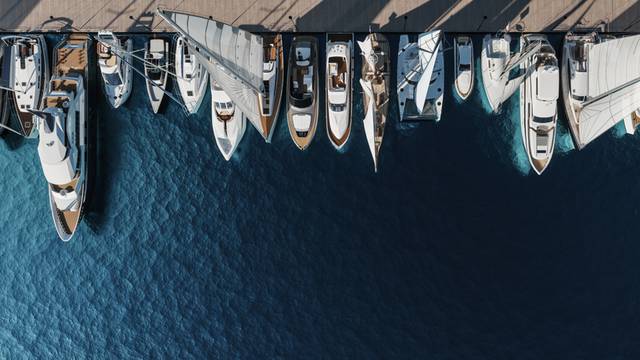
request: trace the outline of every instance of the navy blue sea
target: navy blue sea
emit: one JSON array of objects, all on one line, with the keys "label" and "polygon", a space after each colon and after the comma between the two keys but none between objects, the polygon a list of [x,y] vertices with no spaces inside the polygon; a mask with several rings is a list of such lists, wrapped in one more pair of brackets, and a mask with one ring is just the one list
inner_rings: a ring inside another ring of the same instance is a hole
[{"label": "navy blue sea", "polygon": [[[564,123],[552,163],[542,177],[531,172],[520,139],[517,96],[512,98],[499,115],[489,115],[478,75],[473,96],[463,103],[452,96],[452,51],[446,51],[447,81],[443,120],[439,123],[398,124],[395,98],[382,150],[380,171],[375,175],[362,128],[362,100],[357,87],[353,134],[346,152],[339,153],[328,143],[323,119],[311,148],[302,153],[291,143],[282,112],[272,144],[266,144],[250,125],[237,154],[227,164],[213,142],[208,97],[197,116],[186,117],[175,103],[168,102],[160,115],[153,116],[140,76],[135,78],[133,95],[122,109],[111,111],[98,88],[92,99],[97,121],[95,178],[88,211],[72,243],[58,241],[50,215],[45,184],[36,151],[37,140],[23,140],[6,133],[0,141],[1,198],[0,205],[0,358],[161,358],[184,359],[198,358],[497,359],[637,359],[640,355],[640,241],[637,224],[640,195],[640,139],[615,128],[580,152],[574,151]],[[480,56],[481,35],[475,36],[476,56]],[[397,52],[397,35],[391,35],[392,53]],[[550,37],[559,53],[561,36]],[[50,47],[60,37],[48,36]],[[140,35],[135,46],[144,45]]]}]

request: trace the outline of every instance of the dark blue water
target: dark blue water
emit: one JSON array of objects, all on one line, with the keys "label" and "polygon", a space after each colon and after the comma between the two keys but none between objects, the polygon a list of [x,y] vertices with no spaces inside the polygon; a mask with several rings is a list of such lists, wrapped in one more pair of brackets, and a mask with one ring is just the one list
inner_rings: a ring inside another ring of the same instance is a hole
[{"label": "dark blue water", "polygon": [[[292,144],[282,115],[270,146],[250,126],[236,156],[227,164],[212,141],[208,98],[197,116],[186,117],[174,103],[168,103],[161,115],[153,116],[140,77],[135,78],[133,95],[122,109],[111,111],[99,91],[93,104],[98,115],[96,178],[88,213],[71,243],[58,241],[50,216],[45,184],[33,140],[20,140],[5,134],[0,142],[1,197],[0,294],[0,358],[252,358],[551,359],[636,359],[640,354],[638,331],[640,324],[640,240],[637,235],[640,165],[640,142],[637,136],[621,136],[620,129],[606,134],[580,152],[573,151],[565,129],[551,165],[541,177],[530,171],[521,143],[516,96],[496,116],[486,113],[479,81],[470,99],[460,104],[447,89],[442,122],[400,126],[394,98],[383,147],[379,174],[374,174],[361,122],[362,108],[359,92],[352,136],[346,152],[338,154],[328,142],[323,122],[310,149],[302,153]],[[452,51],[446,52],[448,86],[452,85]],[[475,36],[477,57],[480,52],[481,36]],[[398,36],[390,36],[395,54]],[[560,46],[561,37],[553,36],[553,43]]]}]

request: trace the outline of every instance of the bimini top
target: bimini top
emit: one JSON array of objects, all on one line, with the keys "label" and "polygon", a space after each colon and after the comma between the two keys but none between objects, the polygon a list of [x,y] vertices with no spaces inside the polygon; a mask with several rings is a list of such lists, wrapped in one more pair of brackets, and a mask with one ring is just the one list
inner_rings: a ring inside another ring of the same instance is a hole
[{"label": "bimini top", "polygon": [[59,185],[68,184],[75,176],[75,155],[68,151],[65,129],[65,123],[66,117],[62,109],[58,108],[48,108],[43,111],[34,112],[42,119],[39,135],[38,153],[45,177],[49,183]]},{"label": "bimini top", "polygon": [[178,32],[186,38],[186,42],[192,52],[207,68],[210,74],[236,105],[253,123],[259,123],[261,118],[258,95],[263,91],[263,60],[264,50],[261,36],[252,34],[241,29],[204,17],[166,9],[158,8],[157,13]]},{"label": "bimini top", "polygon": [[588,98],[579,114],[580,134],[580,142],[585,145],[600,135],[640,107],[640,54],[640,35],[636,35],[617,39],[610,40],[594,45],[589,52],[588,57],[589,61],[588,78]]}]

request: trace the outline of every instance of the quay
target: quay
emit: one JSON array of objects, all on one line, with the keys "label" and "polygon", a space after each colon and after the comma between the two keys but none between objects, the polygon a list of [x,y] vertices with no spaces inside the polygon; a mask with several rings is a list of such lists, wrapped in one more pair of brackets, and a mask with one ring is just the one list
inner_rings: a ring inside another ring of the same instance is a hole
[{"label": "quay", "polygon": [[563,32],[573,29],[599,28],[612,32],[640,32],[640,2],[635,0],[274,0],[79,0],[1,0],[0,5],[0,31],[10,32],[25,31],[76,31],[91,32],[107,29],[117,32],[172,31],[154,12],[158,6],[210,16],[214,19],[255,32],[365,32],[369,30],[389,32],[418,32],[438,28],[448,32],[496,32],[508,26],[511,31],[542,32]]}]

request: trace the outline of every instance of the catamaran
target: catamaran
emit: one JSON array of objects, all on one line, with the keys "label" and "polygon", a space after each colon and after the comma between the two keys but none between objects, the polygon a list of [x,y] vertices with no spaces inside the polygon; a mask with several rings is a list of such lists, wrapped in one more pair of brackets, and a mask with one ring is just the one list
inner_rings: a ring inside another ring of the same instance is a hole
[{"label": "catamaran", "polygon": [[232,156],[236,150],[244,134],[246,126],[246,119],[241,111],[233,102],[225,91],[216,82],[212,77],[211,82],[211,89],[212,125],[215,141],[224,158],[228,161]]},{"label": "catamaran", "polygon": [[524,49],[536,42],[541,43],[540,50],[520,64],[522,71],[529,71],[520,85],[520,113],[522,138],[531,166],[538,175],[542,173],[550,163],[555,145],[557,118],[557,102],[559,94],[559,69],[555,51],[548,41],[545,35],[530,34],[520,36],[520,48]]},{"label": "catamaran", "polygon": [[64,241],[69,241],[75,233],[81,218],[87,191],[87,181],[88,149],[87,132],[89,125],[87,90],[90,38],[83,34],[73,34],[64,38],[56,47],[53,54],[54,64],[54,71],[44,98],[44,107],[42,111],[30,110],[37,118],[39,123],[39,136],[38,153],[43,171],[48,184],[49,199],[53,220],[59,237]]},{"label": "catamaran", "polygon": [[507,33],[492,35],[486,35],[483,40],[483,47],[481,55],[482,76],[485,93],[492,111],[497,112],[502,104],[512,96],[526,76],[526,71],[520,71],[520,64],[534,53],[539,50],[540,42],[532,43],[529,48],[521,49],[519,53],[512,54],[510,48],[511,38]]},{"label": "catamaran", "polygon": [[471,37],[467,36],[455,36],[454,41],[455,77],[454,87],[458,96],[463,100],[466,100],[472,92],[474,84],[474,67],[473,44]]},{"label": "catamaran", "polygon": [[442,34],[440,30],[419,34],[417,42],[409,42],[409,35],[401,35],[399,44],[397,78],[397,90],[400,116],[400,120],[432,120],[439,121],[442,113],[444,81],[444,64],[442,50]]},{"label": "catamaran", "polygon": [[260,121],[258,126],[252,122],[267,143],[271,142],[278,116],[281,103],[284,85],[284,57],[282,35],[278,34],[263,35],[264,44],[263,47],[264,52],[263,69],[263,91],[258,93],[260,113]]},{"label": "catamaran", "polygon": [[364,124],[365,132],[374,164],[374,169],[377,173],[379,154],[381,148],[388,112],[389,99],[390,69],[389,43],[386,37],[379,33],[371,33],[362,41],[357,41],[362,53],[362,70],[360,84],[364,92],[363,98],[365,111]]},{"label": "catamaran", "polygon": [[339,150],[345,145],[349,138],[351,131],[351,125],[352,121],[351,116],[352,111],[351,106],[353,80],[353,49],[354,43],[353,34],[334,34],[330,33],[326,35],[326,104],[327,110],[326,128],[329,139],[334,147]]},{"label": "catamaran", "polygon": [[15,35],[13,36],[6,36],[1,39],[5,42],[11,44],[10,52],[11,64],[11,82],[10,86],[13,91],[13,99],[21,130],[22,135],[26,137],[33,137],[37,135],[34,119],[34,115],[29,111],[41,108],[43,97],[49,78],[49,62],[46,42],[43,35]]},{"label": "catamaran", "polygon": [[[252,34],[241,29],[215,21],[210,18],[166,9],[158,8],[156,13],[186,39],[186,43],[190,50],[207,69],[211,78],[226,95],[234,106],[234,112],[242,113],[242,119],[247,118],[254,124],[260,124],[263,118],[263,109],[260,95],[265,95],[265,61],[263,40],[260,36]],[[269,108],[271,130],[277,116],[276,101],[277,93],[270,91]]]},{"label": "catamaran", "polygon": [[287,89],[288,107],[287,116],[289,132],[293,141],[300,150],[305,150],[310,144],[315,134],[318,118],[318,46],[316,38],[311,36],[296,36],[292,41],[289,59]]},{"label": "catamaran", "polygon": [[177,84],[186,108],[189,114],[196,114],[204,98],[206,92],[209,75],[205,67],[191,51],[187,45],[185,37],[178,37],[176,42],[175,57],[175,69]]},{"label": "catamaran", "polygon": [[102,75],[104,92],[108,102],[115,110],[127,101],[131,93],[133,79],[132,58],[131,54],[133,46],[133,41],[129,38],[118,38],[110,31],[100,31],[97,35],[98,44],[97,45],[98,63]]},{"label": "catamaran", "polygon": [[167,86],[169,59],[169,43],[166,39],[160,38],[153,38],[146,44],[144,56],[144,72],[146,79],[146,88],[152,107],[154,113],[158,113],[161,104],[165,94]]},{"label": "catamaran", "polygon": [[633,133],[638,123],[637,111],[640,106],[640,64],[638,60],[640,45],[640,35],[611,39],[605,38],[595,33],[585,34],[568,33],[565,37],[563,48],[563,57],[561,70],[562,88],[565,108],[573,139],[577,148],[581,149],[619,122],[623,120],[627,133]]}]

